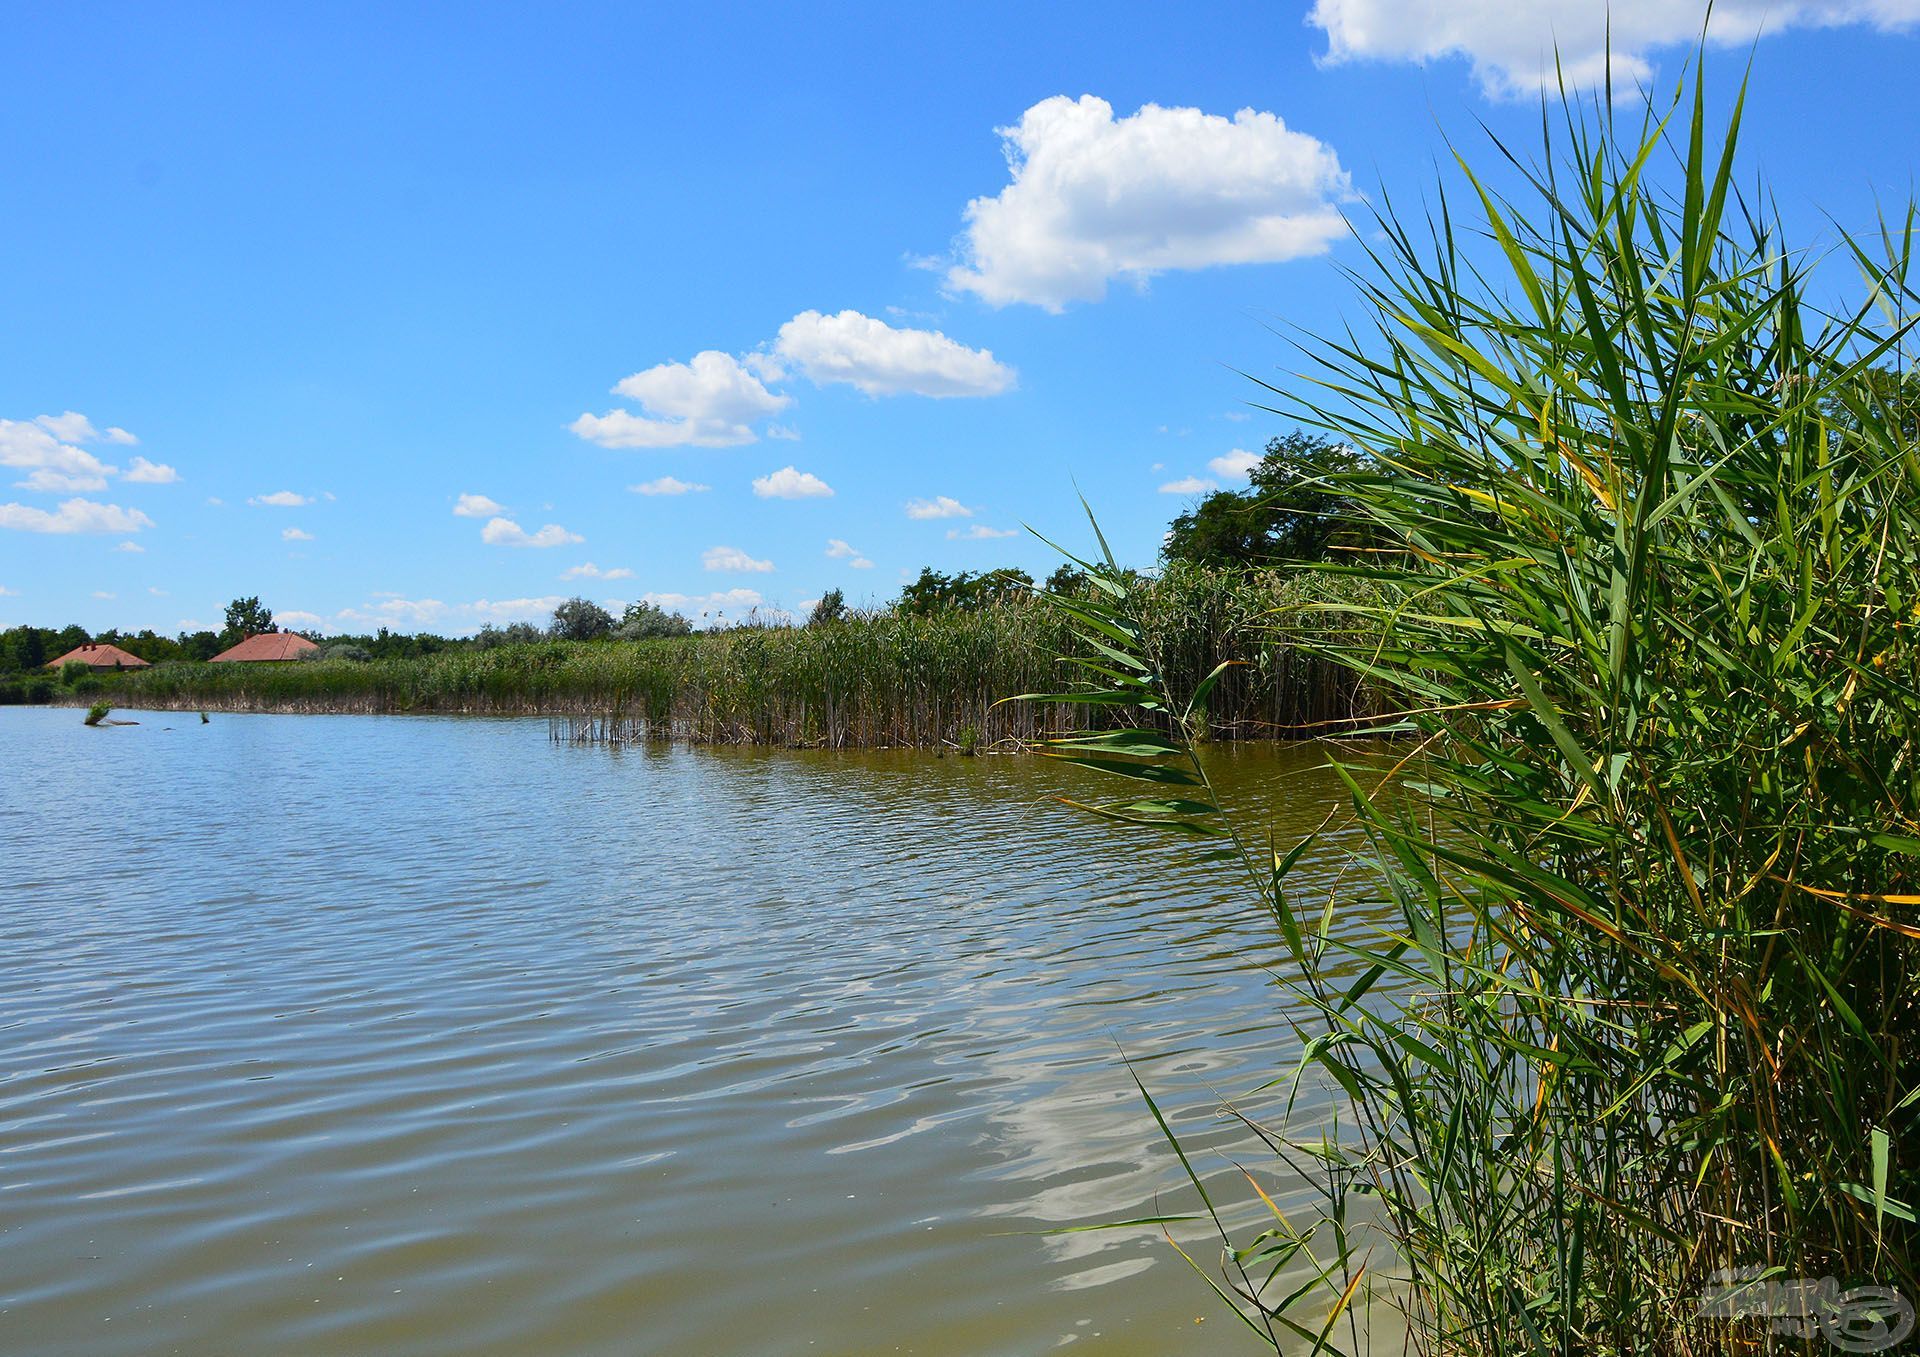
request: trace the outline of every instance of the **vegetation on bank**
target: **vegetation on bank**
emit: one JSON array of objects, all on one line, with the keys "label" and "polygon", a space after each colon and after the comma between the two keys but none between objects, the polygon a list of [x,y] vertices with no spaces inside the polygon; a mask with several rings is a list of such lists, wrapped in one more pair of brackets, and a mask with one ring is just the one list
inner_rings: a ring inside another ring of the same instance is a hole
[{"label": "vegetation on bank", "polygon": [[[1274,1088],[1314,1079],[1345,1094],[1339,1123],[1291,1134],[1285,1107],[1253,1107],[1247,1124],[1319,1198],[1317,1211],[1243,1238],[1224,1228],[1215,1284],[1264,1342],[1360,1351],[1363,1311],[1395,1310],[1422,1354],[1689,1354],[1896,1350],[1920,1301],[1920,779],[1920,383],[1904,373],[1914,216],[1849,247],[1866,285],[1841,313],[1807,303],[1809,259],[1782,252],[1780,223],[1731,188],[1735,131],[1710,136],[1697,84],[1692,99],[1621,135],[1622,106],[1571,107],[1510,202],[1473,180],[1474,221],[1439,197],[1432,236],[1384,214],[1364,296],[1378,323],[1366,349],[1328,343],[1324,426],[1379,459],[1330,483],[1376,550],[1317,572],[1379,591],[1378,637],[1325,652],[1410,698],[1392,727],[1412,738],[1391,795],[1352,773],[1353,806],[1371,844],[1336,905],[1290,879],[1300,848],[1247,837],[1215,808],[1203,760],[1156,725],[1053,743],[1049,752],[1131,778],[1137,790],[1099,813],[1201,837],[1244,865],[1293,959],[1279,974],[1306,1046]],[[1114,578],[1068,620],[1122,654],[1080,697],[1110,710],[1179,713],[1190,687],[1160,663],[1136,597]],[[1358,942],[1330,921],[1356,903],[1392,919]]]},{"label": "vegetation on bank", "polygon": [[[415,657],[372,660],[323,659],[281,664],[174,663],[122,674],[77,676],[69,685],[42,679],[57,701],[81,701],[106,693],[121,707],[388,713],[571,713],[644,719],[660,733],[703,742],[846,746],[937,746],[1036,738],[1049,729],[1083,726],[1087,709],[1069,704],[1044,713],[994,705],[1008,692],[1052,685],[1071,637],[1054,612],[1027,590],[958,606],[852,614],[807,627],[741,627],[640,641],[551,639],[449,649]],[[1175,679],[1196,679],[1226,658],[1241,661],[1217,689],[1208,729],[1218,739],[1273,737],[1363,713],[1371,702],[1364,685],[1341,665],[1272,636],[1277,617],[1324,630],[1341,624],[1339,614],[1311,610],[1342,593],[1314,580],[1261,571],[1225,571],[1179,566],[1138,582],[1140,600]]]}]

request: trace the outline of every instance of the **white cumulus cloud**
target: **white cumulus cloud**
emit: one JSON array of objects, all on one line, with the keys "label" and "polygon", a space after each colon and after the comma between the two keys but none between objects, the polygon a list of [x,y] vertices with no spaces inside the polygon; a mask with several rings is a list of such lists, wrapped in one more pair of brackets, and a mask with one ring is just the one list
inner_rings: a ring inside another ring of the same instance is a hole
[{"label": "white cumulus cloud", "polygon": [[97,429],[85,415],[72,411],[67,411],[58,416],[39,415],[33,422],[47,431],[60,441],[74,443],[102,441],[119,445],[134,445],[139,440],[126,430],[118,427],[110,427],[103,432]]},{"label": "white cumulus cloud", "polygon": [[626,567],[619,568],[603,569],[590,561],[567,569],[562,575],[561,579],[577,579],[581,578],[611,580],[623,579],[633,577],[634,572]]},{"label": "white cumulus cloud", "polygon": [[1012,181],[996,196],[975,198],[966,207],[960,261],[946,273],[949,286],[974,293],[991,304],[1029,303],[1057,311],[1070,302],[1099,300],[1115,277],[1142,283],[1156,273],[1229,264],[1269,263],[1322,253],[1348,229],[1335,203],[1350,194],[1349,180],[1333,150],[1312,136],[1291,129],[1275,114],[1243,108],[1230,119],[1191,108],[1145,107],[1117,120],[1108,101],[1086,94],[1077,100],[1057,95],[1028,108],[1017,124],[1000,129]]},{"label": "white cumulus cloud", "polygon": [[1467,59],[1484,93],[1493,98],[1522,97],[1557,84],[1556,59],[1570,84],[1596,85],[1605,77],[1610,32],[1614,83],[1626,89],[1653,76],[1651,53],[1662,48],[1687,48],[1699,41],[1704,30],[1709,43],[1747,46],[1758,36],[1795,27],[1866,24],[1883,31],[1908,28],[1920,21],[1920,7],[1911,0],[1715,0],[1710,23],[1702,0],[1613,0],[1605,5],[1591,0],[1317,0],[1306,21],[1324,31],[1329,42],[1325,60],[1334,63],[1366,59],[1425,62],[1452,57]]},{"label": "white cumulus cloud", "polygon": [[609,448],[655,448],[688,445],[730,446],[754,442],[758,436],[750,425],[777,413],[791,403],[791,397],[769,391],[759,378],[731,354],[707,349],[687,363],[664,363],[624,378],[613,391],[641,406],[642,415],[619,409],[598,416],[585,412],[570,426],[574,434]]},{"label": "white cumulus cloud", "polygon": [[630,491],[647,496],[675,496],[710,491],[709,485],[684,481],[669,475],[645,483],[629,486]]},{"label": "white cumulus cloud", "polygon": [[1165,483],[1158,487],[1158,492],[1164,494],[1198,494],[1212,492],[1220,487],[1213,481],[1195,476],[1189,476]]},{"label": "white cumulus cloud", "polygon": [[770,572],[775,568],[770,560],[758,560],[738,548],[727,546],[715,546],[704,551],[701,558],[704,569],[711,571],[738,572]]},{"label": "white cumulus cloud", "polygon": [[79,498],[62,501],[54,512],[13,503],[0,504],[0,528],[52,534],[136,532],[153,526],[152,520],[143,512]]},{"label": "white cumulus cloud", "polygon": [[1243,449],[1234,449],[1229,452],[1211,459],[1208,463],[1209,469],[1224,480],[1248,479],[1252,471],[1259,466],[1262,460],[1261,456]]},{"label": "white cumulus cloud", "polygon": [[248,498],[247,504],[258,507],[301,507],[313,503],[312,498],[290,490],[284,490]]},{"label": "white cumulus cloud", "polygon": [[117,552],[131,554],[144,554],[147,548],[134,541],[128,540],[120,543],[113,549]]},{"label": "white cumulus cloud", "polygon": [[297,527],[288,527],[281,532],[282,539],[290,542],[306,542],[314,540],[313,535]]},{"label": "white cumulus cloud", "polygon": [[797,315],[780,328],[772,350],[779,361],[790,364],[815,385],[848,384],[870,396],[910,394],[940,398],[996,395],[1013,387],[1016,376],[1013,369],[995,360],[990,350],[969,348],[937,331],[896,327],[849,309],[830,316],[810,309]]},{"label": "white cumulus cloud", "polygon": [[742,615],[765,606],[764,597],[758,591],[746,588],[734,589],[699,595],[671,592],[642,594],[642,601],[672,612],[678,612],[694,618],[707,618],[725,614]]},{"label": "white cumulus cloud", "polygon": [[521,548],[550,548],[579,543],[586,539],[557,524],[546,524],[530,535],[515,521],[502,517],[494,517],[482,529],[481,538],[485,544]]},{"label": "white cumulus cloud", "polygon": [[176,484],[180,479],[177,469],[170,465],[152,462],[143,456],[136,455],[131,460],[125,474],[125,480],[132,483],[147,484]]},{"label": "white cumulus cloud", "polygon": [[57,427],[70,428],[69,419],[81,417],[69,415],[56,417],[42,416],[33,421],[0,420],[0,466],[29,473],[17,484],[20,488],[53,493],[101,489],[115,469],[70,441],[64,441],[45,425],[50,422]]},{"label": "white cumulus cloud", "polygon": [[752,480],[753,493],[759,498],[796,499],[830,497],[835,493],[829,485],[812,473],[799,471],[796,467],[791,465]]},{"label": "white cumulus cloud", "polygon": [[862,555],[847,542],[841,539],[830,539],[824,553],[828,558],[847,561],[850,568],[857,569],[873,569],[873,562]]},{"label": "white cumulus cloud", "polygon": [[914,499],[906,502],[905,511],[908,518],[916,520],[932,520],[972,516],[975,511],[951,497],[943,495],[928,499]]},{"label": "white cumulus cloud", "polygon": [[990,540],[1011,537],[1017,535],[1016,530],[1010,529],[995,529],[983,524],[974,524],[965,529],[950,529],[946,535],[949,540]]},{"label": "white cumulus cloud", "polygon": [[104,490],[108,485],[104,474],[71,473],[40,467],[31,471],[25,479],[15,483],[16,488],[42,493],[72,493]]},{"label": "white cumulus cloud", "polygon": [[460,493],[452,510],[453,515],[463,517],[487,517],[498,516],[504,512],[504,506],[487,496],[479,494]]}]

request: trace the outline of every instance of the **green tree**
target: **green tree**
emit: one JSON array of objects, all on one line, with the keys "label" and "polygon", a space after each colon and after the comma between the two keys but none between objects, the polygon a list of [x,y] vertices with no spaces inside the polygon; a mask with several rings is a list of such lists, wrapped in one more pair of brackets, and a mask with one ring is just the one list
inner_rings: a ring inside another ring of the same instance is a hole
[{"label": "green tree", "polygon": [[1043,585],[1044,591],[1052,596],[1071,597],[1081,593],[1088,581],[1088,573],[1071,563],[1063,563],[1050,574]]},{"label": "green tree", "polygon": [[924,566],[918,579],[904,587],[894,606],[896,611],[912,615],[928,615],[949,609],[971,610],[1032,595],[1035,581],[1025,570],[1005,568],[980,573],[962,572],[951,576]]},{"label": "green tree", "polygon": [[689,635],[692,629],[691,623],[684,615],[669,611],[649,602],[639,601],[627,605],[615,632],[619,639],[633,641]]},{"label": "green tree", "polygon": [[586,598],[574,597],[555,607],[549,627],[549,634],[555,639],[581,641],[600,639],[611,633],[614,627],[614,619],[606,609]]},{"label": "green tree", "polygon": [[1245,491],[1216,490],[1173,521],[1162,553],[1165,560],[1219,567],[1249,567],[1280,562],[1308,562],[1326,559],[1340,536],[1353,534],[1351,506],[1341,492],[1322,478],[1354,473],[1364,468],[1367,459],[1350,446],[1298,431],[1270,439]]},{"label": "green tree", "polygon": [[225,646],[232,646],[251,636],[271,632],[274,626],[273,616],[256,595],[233,600],[225,609],[225,627],[220,638]]},{"label": "green tree", "polygon": [[810,627],[826,625],[844,620],[847,612],[843,591],[837,587],[827,591],[815,604],[806,623]]}]

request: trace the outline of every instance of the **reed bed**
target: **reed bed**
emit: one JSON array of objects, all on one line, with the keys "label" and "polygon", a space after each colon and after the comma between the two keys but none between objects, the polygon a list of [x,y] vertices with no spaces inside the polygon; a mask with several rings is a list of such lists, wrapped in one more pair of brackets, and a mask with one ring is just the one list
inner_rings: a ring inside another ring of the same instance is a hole
[{"label": "reed bed", "polygon": [[[1410,740],[1390,790],[1356,763],[1344,770],[1367,844],[1333,898],[1291,874],[1306,845],[1270,844],[1223,813],[1187,740],[1140,728],[1053,742],[1050,754],[1132,779],[1130,796],[1091,809],[1111,820],[1189,834],[1244,865],[1288,952],[1275,974],[1305,1049],[1282,1061],[1269,1090],[1317,1083],[1344,1095],[1337,1124],[1288,1125],[1288,1103],[1258,1107],[1245,1126],[1321,1196],[1249,1237],[1225,1228],[1211,1283],[1276,1351],[1365,1353],[1365,1318],[1404,1320],[1409,1351],[1433,1357],[1672,1357],[1910,1351],[1920,1293],[1920,569],[1920,383],[1908,368],[1915,212],[1846,247],[1863,283],[1841,306],[1810,304],[1812,258],[1787,250],[1763,191],[1742,201],[1731,185],[1739,115],[1711,130],[1698,83],[1691,99],[1636,117],[1612,98],[1564,110],[1508,201],[1474,180],[1470,220],[1435,195],[1431,233],[1382,213],[1362,290],[1373,332],[1316,349],[1326,375],[1315,418],[1377,461],[1331,480],[1384,546],[1344,570],[1384,596],[1376,638],[1342,657],[1407,697],[1394,727]],[[1188,689],[1158,684],[1140,615],[1109,562],[1075,623],[1110,644],[1081,701],[1184,714]],[[1357,938],[1335,922],[1357,910],[1386,922]]]},{"label": "reed bed", "polygon": [[[425,658],[368,662],[318,660],[274,665],[169,664],[104,680],[117,705],[227,711],[524,714],[639,721],[654,735],[702,743],[833,747],[990,747],[1084,726],[1088,708],[1074,704],[1023,708],[996,704],[1006,693],[1052,686],[1061,656],[1081,648],[1058,614],[1037,599],[923,616],[880,612],[807,628],[745,628],[639,642],[564,642],[446,651]],[[1336,616],[1309,610],[1333,596],[1321,582],[1300,576],[1177,567],[1137,586],[1171,682],[1193,682],[1225,659],[1237,662],[1218,686],[1211,710],[1211,734],[1220,739],[1271,738],[1366,712],[1371,692],[1349,669],[1272,635],[1276,618],[1337,628]]]}]

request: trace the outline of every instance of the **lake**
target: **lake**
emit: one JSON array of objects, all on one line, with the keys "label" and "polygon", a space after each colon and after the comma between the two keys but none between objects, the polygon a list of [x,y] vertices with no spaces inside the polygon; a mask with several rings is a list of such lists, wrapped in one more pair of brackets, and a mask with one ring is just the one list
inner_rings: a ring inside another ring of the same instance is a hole
[{"label": "lake", "polygon": [[[1049,799],[1115,793],[1116,785],[1034,757],[554,745],[543,720],[119,713],[140,725],[85,730],[79,710],[0,709],[0,1352],[25,1354],[921,1354],[942,1357],[1251,1351],[1246,1334],[1155,1230],[1044,1233],[1195,1205],[1119,1057],[1122,1050],[1187,1133],[1259,1158],[1217,1115],[1218,1104],[1284,1069],[1294,1048],[1270,976],[1278,942],[1243,879],[1178,845],[1106,829]],[[1225,749],[1209,756],[1224,790],[1288,843],[1344,803],[1321,748]],[[1236,1202],[1250,1195],[1218,1149],[1198,1156]],[[1301,871],[1326,882],[1345,862],[1334,837]]]}]

